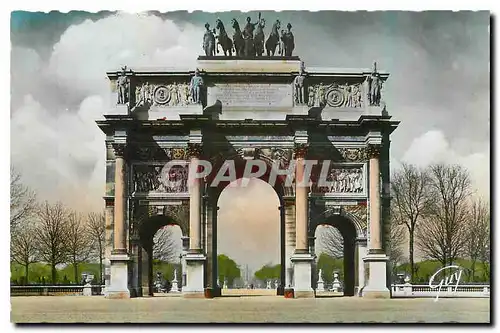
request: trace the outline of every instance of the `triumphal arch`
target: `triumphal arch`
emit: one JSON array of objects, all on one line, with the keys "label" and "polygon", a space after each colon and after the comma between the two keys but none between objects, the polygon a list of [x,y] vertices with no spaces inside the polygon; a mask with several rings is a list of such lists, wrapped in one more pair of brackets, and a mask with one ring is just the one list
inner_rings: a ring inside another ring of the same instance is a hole
[{"label": "triumphal arch", "polygon": [[[368,297],[390,297],[387,269],[386,238],[389,213],[389,137],[398,124],[388,114],[382,95],[382,86],[390,74],[376,68],[350,69],[308,67],[297,56],[285,55],[257,56],[246,51],[238,56],[215,56],[209,48],[205,56],[198,56],[196,68],[174,69],[123,68],[109,72],[111,107],[97,123],[106,136],[106,222],[110,243],[105,256],[111,261],[107,270],[106,295],[109,299],[143,296],[152,293],[151,238],[159,228],[167,224],[178,224],[182,229],[186,269],[181,288],[185,297],[220,296],[217,272],[217,201],[222,191],[230,182],[231,167],[235,178],[243,177],[259,160],[265,168],[254,175],[272,185],[280,201],[281,250],[281,281],[277,293],[302,297],[314,297],[317,279],[314,252],[314,233],[318,225],[329,224],[338,228],[344,240],[344,294]],[[205,170],[208,162],[212,169],[200,178],[190,179],[190,173]],[[275,168],[286,170],[292,169],[292,181],[278,173],[273,175]],[[309,170],[307,161],[318,161]],[[327,184],[318,181],[322,176],[327,177]],[[308,186],[297,186],[305,180]]]}]

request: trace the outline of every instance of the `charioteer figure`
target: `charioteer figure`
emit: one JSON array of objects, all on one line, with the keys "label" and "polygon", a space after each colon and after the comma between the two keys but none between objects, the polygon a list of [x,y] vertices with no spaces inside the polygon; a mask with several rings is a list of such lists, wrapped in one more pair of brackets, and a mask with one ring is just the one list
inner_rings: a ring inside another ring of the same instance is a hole
[{"label": "charioteer figure", "polygon": [[252,24],[250,16],[249,18],[248,16],[246,20],[247,22],[242,33],[243,34],[243,38],[245,42],[244,55],[247,56],[255,56],[254,37],[254,31],[256,26],[260,23],[261,19],[261,13],[259,13],[259,18],[257,22]]}]

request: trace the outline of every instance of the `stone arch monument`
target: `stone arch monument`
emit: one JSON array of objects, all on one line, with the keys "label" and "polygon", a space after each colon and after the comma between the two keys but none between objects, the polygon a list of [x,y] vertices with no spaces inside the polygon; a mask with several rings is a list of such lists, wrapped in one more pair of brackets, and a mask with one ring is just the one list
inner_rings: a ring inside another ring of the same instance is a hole
[{"label": "stone arch monument", "polygon": [[[111,263],[108,271],[106,292],[107,298],[125,298],[145,294],[144,259],[147,255],[141,233],[169,223],[179,224],[184,236],[186,276],[182,290],[185,297],[218,296],[216,254],[217,199],[226,185],[223,180],[216,186],[211,185],[226,161],[233,161],[238,179],[245,166],[260,160],[267,166],[259,179],[270,181],[272,167],[292,168],[293,178],[289,184],[280,176],[273,186],[280,200],[280,219],[282,246],[282,286],[293,291],[294,297],[315,297],[314,232],[319,224],[334,225],[349,238],[347,261],[351,272],[348,277],[349,294],[367,297],[390,297],[384,227],[389,217],[389,137],[399,124],[388,115],[380,88],[390,74],[374,69],[358,69],[308,68],[297,56],[248,58],[200,56],[196,68],[169,70],[142,70],[131,68],[106,73],[111,83],[110,100],[114,103],[97,124],[106,135],[107,161],[105,202],[108,246],[105,252]],[[189,172],[203,169],[203,162],[209,162],[213,169],[206,175],[189,183]],[[172,220],[176,209],[186,211],[184,222]],[[377,104],[373,100],[373,76],[377,78]],[[117,98],[118,93],[125,94],[120,82],[127,82],[126,98]],[[309,186],[297,186],[297,181],[308,177]],[[311,159],[318,162],[308,171],[307,164]],[[169,162],[175,162],[175,168],[165,168]],[[326,176],[327,184],[319,182],[322,176]]]}]

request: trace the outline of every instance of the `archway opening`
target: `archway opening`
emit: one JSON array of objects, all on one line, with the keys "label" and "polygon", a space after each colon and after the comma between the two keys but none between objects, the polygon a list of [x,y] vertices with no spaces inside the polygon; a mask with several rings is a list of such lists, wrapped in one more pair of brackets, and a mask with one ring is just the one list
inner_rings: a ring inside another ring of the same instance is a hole
[{"label": "archway opening", "polygon": [[142,289],[142,296],[160,296],[169,293],[177,293],[182,291],[182,287],[185,283],[185,267],[183,255],[185,251],[183,231],[180,226],[182,222],[175,219],[169,216],[159,215],[148,219],[141,224],[139,231],[139,238],[141,250],[138,255],[139,267],[139,284]]},{"label": "archway opening", "polygon": [[218,199],[217,236],[217,282],[221,290],[221,296],[266,295],[276,295],[283,284],[283,263],[282,256],[284,252],[283,231],[283,219],[280,213],[280,200],[274,188],[265,181],[255,178],[250,179],[240,178],[231,183],[223,189]]},{"label": "archway opening", "polygon": [[[334,216],[325,220],[324,223],[318,225],[315,231],[315,251],[317,259],[316,264],[315,284],[317,296],[326,295],[333,295],[354,296],[355,292],[355,247],[356,231],[354,225],[348,218],[341,216]],[[322,275],[320,280],[319,272]],[[320,281],[323,281],[323,285],[321,285]]]}]

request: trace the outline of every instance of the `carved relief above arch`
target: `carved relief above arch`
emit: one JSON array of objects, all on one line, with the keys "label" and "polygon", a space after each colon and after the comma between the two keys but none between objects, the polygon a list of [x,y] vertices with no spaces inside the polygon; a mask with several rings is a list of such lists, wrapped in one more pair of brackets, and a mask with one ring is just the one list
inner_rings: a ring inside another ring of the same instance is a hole
[{"label": "carved relief above arch", "polygon": [[366,205],[347,205],[342,207],[343,214],[352,220],[356,227],[358,237],[366,237],[366,232],[368,224],[368,209]]},{"label": "carved relief above arch", "polygon": [[317,226],[323,221],[335,216],[343,217],[352,222],[356,231],[356,236],[359,238],[365,238],[367,229],[367,217],[368,211],[366,205],[362,204],[354,205],[327,205],[311,206],[311,225],[310,232],[314,233]]},{"label": "carved relief above arch", "polygon": [[150,202],[144,203],[137,200],[131,201],[130,232],[131,238],[139,239],[139,233],[142,227],[155,217],[163,216],[175,222],[174,224],[178,225],[182,232],[183,236],[189,236],[189,206],[182,201],[175,204],[166,201],[164,202],[159,201],[157,202]]}]

